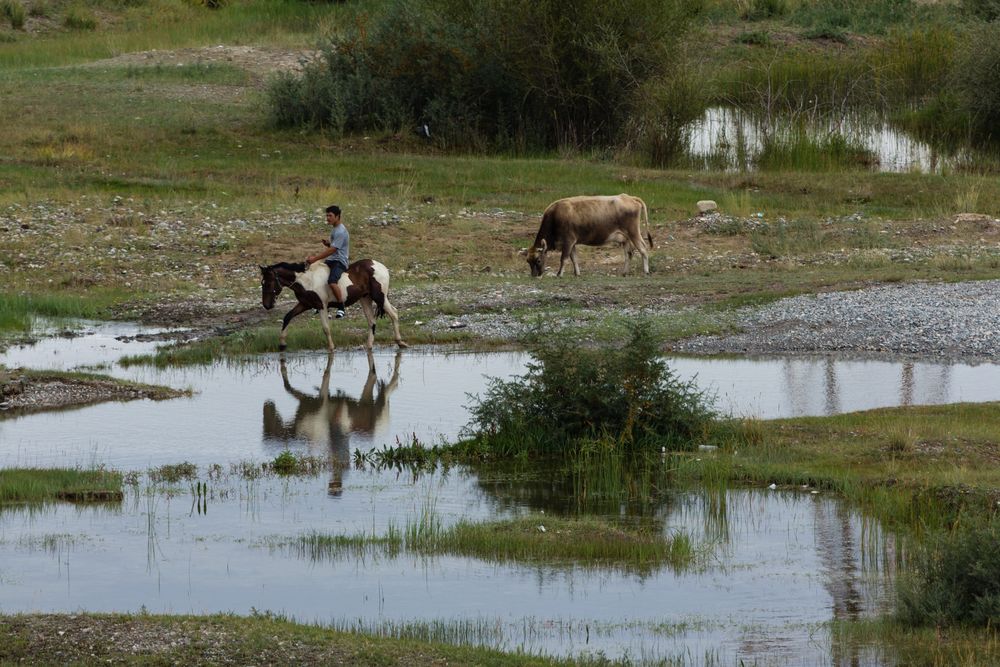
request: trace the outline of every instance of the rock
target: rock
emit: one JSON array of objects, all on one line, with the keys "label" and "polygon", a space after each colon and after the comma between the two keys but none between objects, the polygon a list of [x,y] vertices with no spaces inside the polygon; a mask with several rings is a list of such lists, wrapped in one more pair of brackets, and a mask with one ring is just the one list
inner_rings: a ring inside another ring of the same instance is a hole
[{"label": "rock", "polygon": [[716,211],[719,208],[716,202],[712,200],[699,200],[696,205],[699,215],[702,215]]}]

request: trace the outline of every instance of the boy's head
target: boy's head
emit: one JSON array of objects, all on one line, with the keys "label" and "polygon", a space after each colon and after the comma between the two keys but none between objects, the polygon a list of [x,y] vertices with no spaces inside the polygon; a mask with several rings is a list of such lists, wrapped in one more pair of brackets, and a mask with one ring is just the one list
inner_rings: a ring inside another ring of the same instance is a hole
[{"label": "boy's head", "polygon": [[335,205],[331,205],[325,209],[326,213],[326,219],[328,224],[335,225],[339,223],[341,216],[341,211],[340,207]]}]

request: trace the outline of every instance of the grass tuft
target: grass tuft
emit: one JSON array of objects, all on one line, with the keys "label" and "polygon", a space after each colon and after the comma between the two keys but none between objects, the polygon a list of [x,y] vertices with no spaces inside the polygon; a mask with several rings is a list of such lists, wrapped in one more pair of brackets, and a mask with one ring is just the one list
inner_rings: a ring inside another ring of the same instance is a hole
[{"label": "grass tuft", "polygon": [[70,469],[41,469],[13,468],[0,471],[0,503],[33,503],[56,500],[64,500],[76,502],[94,502],[121,501],[123,497],[122,490],[122,477],[120,473],[101,469],[88,470]]}]

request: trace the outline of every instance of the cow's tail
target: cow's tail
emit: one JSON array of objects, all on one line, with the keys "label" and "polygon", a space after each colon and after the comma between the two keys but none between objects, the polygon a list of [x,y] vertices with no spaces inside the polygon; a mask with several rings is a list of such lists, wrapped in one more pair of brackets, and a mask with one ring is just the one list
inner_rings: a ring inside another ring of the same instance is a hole
[{"label": "cow's tail", "polygon": [[650,250],[654,249],[653,248],[653,240],[651,235],[648,215],[648,211],[646,203],[642,200],[640,200],[642,205],[642,213],[646,228],[646,237],[648,241]]}]

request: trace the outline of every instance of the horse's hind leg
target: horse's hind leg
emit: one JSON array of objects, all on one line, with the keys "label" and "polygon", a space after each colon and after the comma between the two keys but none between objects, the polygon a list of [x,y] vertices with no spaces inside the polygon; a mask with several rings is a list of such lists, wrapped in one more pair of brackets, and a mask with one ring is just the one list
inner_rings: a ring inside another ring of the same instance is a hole
[{"label": "horse's hind leg", "polygon": [[374,306],[371,298],[366,296],[360,299],[359,301],[368,324],[368,333],[365,345],[366,349],[370,351],[373,348],[376,323]]},{"label": "horse's hind leg", "polygon": [[398,313],[394,306],[389,301],[388,296],[384,300],[384,308],[385,312],[390,318],[393,327],[395,340],[399,348],[406,348],[409,346],[403,340],[400,331]]},{"label": "horse's hind leg", "polygon": [[299,302],[283,317],[283,324],[279,338],[279,350],[284,351],[287,347],[286,343],[287,329],[292,319],[306,310],[308,308]]}]

